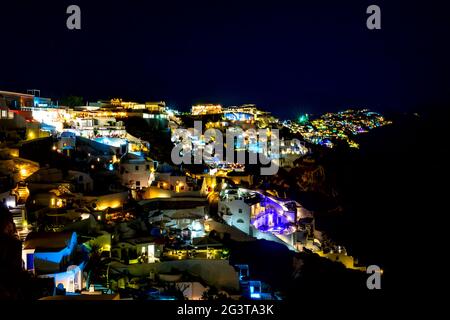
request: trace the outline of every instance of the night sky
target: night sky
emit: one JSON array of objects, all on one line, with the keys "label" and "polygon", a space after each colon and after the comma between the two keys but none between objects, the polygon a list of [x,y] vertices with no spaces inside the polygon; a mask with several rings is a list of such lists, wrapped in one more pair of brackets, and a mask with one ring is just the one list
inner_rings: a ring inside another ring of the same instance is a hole
[{"label": "night sky", "polygon": [[[23,91],[30,88],[41,89],[43,96],[60,97],[71,94],[81,96],[90,101],[115,97],[144,101],[164,100],[170,105],[185,111],[196,102],[217,102],[227,105],[254,103],[284,118],[302,112],[316,113],[339,110],[350,107],[366,107],[380,111],[412,111],[426,107],[446,107],[450,101],[450,50],[447,44],[450,38],[450,12],[443,1],[433,4],[429,1],[300,1],[193,1],[40,1],[20,1],[0,2],[0,90]],[[77,3],[82,9],[82,30],[74,31],[66,29],[66,7]],[[380,5],[382,12],[382,30],[367,30],[366,25],[366,7],[371,4]]]}]

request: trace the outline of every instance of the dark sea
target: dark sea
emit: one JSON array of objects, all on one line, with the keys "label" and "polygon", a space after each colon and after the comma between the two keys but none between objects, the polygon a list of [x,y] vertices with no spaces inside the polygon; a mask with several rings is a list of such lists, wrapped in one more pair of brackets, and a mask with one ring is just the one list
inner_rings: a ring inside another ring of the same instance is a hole
[{"label": "dark sea", "polygon": [[429,114],[394,114],[389,116],[394,124],[376,129],[367,134],[359,136],[360,149],[350,154],[336,156],[338,170],[336,179],[345,210],[332,221],[332,238],[344,244],[351,255],[357,258],[364,265],[376,264],[382,267],[385,272],[386,286],[403,291],[410,286],[419,288],[421,281],[431,282],[429,267],[434,268],[441,253],[440,249],[442,232],[439,231],[448,212],[440,203],[448,194],[448,181],[445,174],[449,162],[445,151],[448,139],[446,135],[448,117],[438,113]]}]

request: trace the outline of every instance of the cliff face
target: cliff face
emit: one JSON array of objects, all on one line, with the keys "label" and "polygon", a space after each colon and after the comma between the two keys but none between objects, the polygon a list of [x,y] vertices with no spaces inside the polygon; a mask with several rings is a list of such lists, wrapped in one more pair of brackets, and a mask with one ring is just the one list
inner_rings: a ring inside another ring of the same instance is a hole
[{"label": "cliff face", "polygon": [[12,217],[9,212],[5,207],[1,206],[0,209],[0,300],[5,299],[15,299],[19,298],[20,294],[19,284],[21,283],[22,269],[22,260],[21,256],[22,252],[22,246],[20,241],[16,237],[16,229]]},{"label": "cliff face", "polygon": [[7,237],[2,235],[0,238],[0,264],[1,274],[5,274],[2,272],[18,272],[22,271],[22,260],[21,253],[22,249],[20,241],[16,239],[11,237]]}]

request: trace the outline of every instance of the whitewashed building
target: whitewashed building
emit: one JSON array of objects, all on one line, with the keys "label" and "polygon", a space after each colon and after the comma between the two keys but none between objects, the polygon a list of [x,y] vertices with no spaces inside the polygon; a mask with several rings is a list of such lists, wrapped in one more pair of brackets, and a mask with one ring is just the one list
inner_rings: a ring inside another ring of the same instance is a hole
[{"label": "whitewashed building", "polygon": [[145,188],[149,187],[154,180],[154,166],[153,161],[137,155],[132,153],[128,153],[122,157],[120,161],[120,167],[119,172],[121,179],[123,185],[131,189],[138,189]]}]

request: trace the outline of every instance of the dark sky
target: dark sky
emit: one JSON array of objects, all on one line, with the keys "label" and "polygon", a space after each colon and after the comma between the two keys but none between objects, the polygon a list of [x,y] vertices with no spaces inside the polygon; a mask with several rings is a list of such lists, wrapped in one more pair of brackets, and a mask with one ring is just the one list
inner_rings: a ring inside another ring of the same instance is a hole
[{"label": "dark sky", "polygon": [[[331,0],[259,1],[78,1],[19,1],[0,1],[0,90],[24,91],[29,88],[41,88],[43,96],[58,97],[70,94],[79,95],[90,100],[118,97],[140,101],[164,100],[175,107],[186,109],[195,102],[219,102],[225,105],[247,103],[254,103],[281,116],[290,116],[302,112],[334,111],[349,107],[367,107],[381,111],[411,111],[417,108],[436,106],[445,107],[450,101],[450,51],[447,44],[450,40],[450,12],[443,1],[360,1]],[[66,7],[71,4],[79,4],[82,11],[82,31],[71,31],[66,28]],[[366,28],[366,7],[377,3],[382,9],[382,30],[371,31]]]}]

